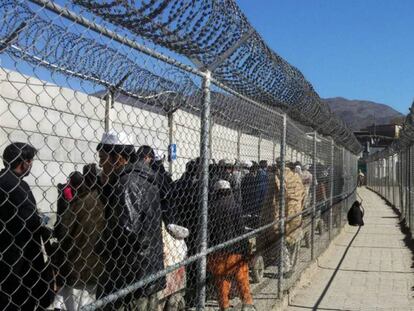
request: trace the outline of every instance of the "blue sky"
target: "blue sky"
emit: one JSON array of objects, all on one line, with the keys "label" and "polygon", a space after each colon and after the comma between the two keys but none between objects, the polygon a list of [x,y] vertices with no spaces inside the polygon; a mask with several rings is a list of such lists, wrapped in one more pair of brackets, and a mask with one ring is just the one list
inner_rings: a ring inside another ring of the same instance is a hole
[{"label": "blue sky", "polygon": [[237,2],[252,24],[263,37],[271,48],[290,63],[298,68],[312,84],[321,97],[332,97],[339,96],[351,99],[371,100],[389,105],[406,115],[414,97],[414,1],[410,0],[289,0],[237,0]]}]

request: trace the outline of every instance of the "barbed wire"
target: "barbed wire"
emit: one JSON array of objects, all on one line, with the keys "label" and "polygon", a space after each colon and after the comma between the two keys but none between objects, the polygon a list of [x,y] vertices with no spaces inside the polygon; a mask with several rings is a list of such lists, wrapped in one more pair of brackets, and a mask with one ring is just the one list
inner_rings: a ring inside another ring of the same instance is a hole
[{"label": "barbed wire", "polygon": [[75,4],[80,5],[106,20],[129,30],[135,34],[143,37],[186,56],[196,64],[211,71],[216,79],[243,94],[259,102],[280,107],[294,119],[317,130],[323,134],[332,136],[337,142],[356,153],[361,152],[361,146],[349,128],[332,113],[326,103],[322,102],[310,83],[306,80],[301,72],[291,65],[269,48],[261,37],[250,24],[235,2],[222,0],[218,1],[154,0],[147,2],[137,1],[121,2],[117,1],[71,0]]},{"label": "barbed wire", "polygon": [[125,55],[116,50],[73,32],[69,32],[66,28],[53,24],[39,17],[25,4],[13,0],[0,3],[0,12],[2,19],[0,26],[0,36],[1,50],[35,65],[40,65],[59,72],[96,83],[106,87],[116,89],[116,91],[141,100],[149,101],[155,96],[169,95],[169,100],[173,96],[177,97],[182,95],[193,96],[197,89],[188,76],[178,70],[170,69],[161,73],[166,76],[173,76],[174,82],[139,66]]},{"label": "barbed wire", "polygon": [[[211,294],[217,289],[218,266],[235,260],[244,280],[239,282],[244,288],[256,283],[241,300],[249,305],[253,304],[251,294],[262,294],[264,285],[282,297],[314,259],[326,249],[345,223],[346,207],[355,197],[357,156],[308,127],[323,114],[330,114],[328,107],[312,105],[318,98],[309,85],[307,91],[299,88],[300,73],[280,58],[280,75],[273,77],[274,86],[268,85],[262,75],[254,72],[267,62],[245,67],[242,55],[238,61],[244,65],[237,68],[240,79],[232,71],[226,72],[226,86],[206,72],[179,62],[182,57],[159,53],[144,38],[144,43],[119,28],[93,17],[81,7],[64,8],[49,0],[5,0],[0,2],[0,53],[1,58],[0,135],[4,163],[14,162],[14,154],[39,152],[32,171],[27,172],[27,194],[18,193],[23,187],[4,187],[5,183],[18,181],[9,167],[1,171],[2,212],[0,219],[6,241],[10,236],[12,256],[0,260],[0,270],[12,277],[0,280],[4,300],[0,300],[0,308],[33,309],[41,308],[94,310],[124,308],[136,309],[141,297],[168,311],[214,304],[226,308],[220,297]],[[218,71],[222,67],[220,62],[232,57],[234,42],[250,39],[248,32],[229,42],[225,31],[216,36],[214,28],[207,36],[205,47],[212,41],[226,45],[220,51],[220,59],[209,61]],[[180,1],[173,10],[186,22],[189,6],[193,6],[195,17],[209,3]],[[326,133],[351,135],[342,125],[329,118]],[[291,99],[292,106],[282,102],[276,107],[272,88]],[[249,79],[258,79],[265,89],[245,82],[243,69],[251,70]],[[146,5],[147,23],[156,17],[151,7],[154,1]],[[224,7],[211,11],[220,18],[219,30],[228,23],[220,14]],[[304,116],[302,122],[294,121],[280,110],[281,106],[292,115]],[[260,49],[249,43],[246,58],[253,52],[262,57]],[[24,207],[19,200],[33,196],[32,205]],[[43,261],[38,263],[31,259],[35,251]],[[196,43],[191,48],[199,54],[203,52]],[[124,223],[125,207],[132,213]],[[38,219],[36,227],[25,215]],[[20,271],[21,261],[31,272]],[[258,300],[257,310],[268,310]],[[156,10],[161,11],[171,3],[167,1]],[[246,22],[242,16],[238,22],[241,28]],[[10,221],[10,211],[19,222]],[[254,100],[259,95],[269,102]],[[245,90],[245,96],[237,92],[238,88]],[[45,236],[40,237],[38,229],[44,230]]]},{"label": "barbed wire", "polygon": [[[3,51],[33,64],[40,66],[101,85],[114,90],[116,97],[123,95],[135,98],[145,103],[163,105],[164,112],[174,110],[178,104],[184,109],[197,113],[201,110],[199,90],[189,76],[178,70],[170,69],[159,73],[170,78],[169,80],[139,66],[125,55],[116,50],[85,37],[79,35],[39,17],[25,4],[14,0],[10,0],[0,4],[0,13],[3,17],[3,22],[0,26],[0,42],[3,47]],[[275,124],[271,114],[264,120],[261,108],[255,106],[248,102],[221,92],[212,92],[212,102],[214,115],[221,123],[225,122],[228,126],[241,128],[246,133],[257,131],[263,134],[275,132]],[[219,112],[224,109],[231,112],[224,119]],[[94,95],[101,97],[107,95],[104,91]],[[123,102],[132,102],[126,98]]]}]

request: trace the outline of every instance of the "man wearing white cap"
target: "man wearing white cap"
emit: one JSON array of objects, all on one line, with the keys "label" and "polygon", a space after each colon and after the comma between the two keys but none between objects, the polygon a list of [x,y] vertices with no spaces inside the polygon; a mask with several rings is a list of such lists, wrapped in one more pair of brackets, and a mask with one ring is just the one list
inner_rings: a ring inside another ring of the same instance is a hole
[{"label": "man wearing white cap", "polygon": [[[161,231],[161,209],[158,189],[153,171],[145,163],[136,162],[136,153],[131,139],[124,133],[119,133],[112,131],[103,135],[101,143],[96,147],[99,154],[99,163],[108,179],[103,188],[103,202],[105,206],[105,217],[106,225],[103,235],[101,249],[101,258],[105,266],[105,271],[99,281],[97,298],[101,298],[118,291],[163,269],[163,243]],[[107,304],[104,310],[156,310],[158,306],[157,293],[165,287],[165,278],[160,278],[126,295],[122,295],[117,301]]]},{"label": "man wearing white cap", "polygon": [[[242,311],[252,311],[256,310],[253,304],[253,300],[250,289],[248,261],[246,257],[247,253],[247,241],[243,240],[213,253],[208,256],[208,269],[212,273],[217,289],[218,299],[220,310],[230,310],[230,294],[233,278],[238,291],[239,297],[242,301]],[[220,179],[213,184],[213,193],[210,199],[208,218],[208,243],[210,248],[236,238],[244,233],[244,225],[242,220],[240,206],[235,202],[233,193],[230,182],[226,180]]]}]

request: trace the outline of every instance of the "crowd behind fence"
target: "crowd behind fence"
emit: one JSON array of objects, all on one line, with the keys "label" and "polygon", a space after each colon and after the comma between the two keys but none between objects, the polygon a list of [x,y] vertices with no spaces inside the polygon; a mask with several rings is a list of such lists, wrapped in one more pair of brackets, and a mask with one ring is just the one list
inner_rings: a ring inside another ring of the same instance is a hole
[{"label": "crowd behind fence", "polygon": [[113,32],[107,28],[100,28],[86,19],[91,13],[60,10],[48,0],[49,10],[28,2],[9,0],[0,3],[0,145],[4,167],[0,174],[0,266],[0,307],[5,310],[61,308],[68,310],[153,310],[161,306],[166,310],[182,310],[186,307],[211,308],[229,306],[229,297],[238,296],[242,301],[231,299],[232,304],[242,304],[244,310],[253,310],[254,295],[269,290],[277,299],[292,286],[306,267],[325,250],[344,225],[347,208],[355,198],[357,155],[332,139],[294,121],[278,109],[243,96],[217,81],[208,70],[199,70],[176,61],[149,48],[149,43],[135,45],[130,39],[101,35]]}]

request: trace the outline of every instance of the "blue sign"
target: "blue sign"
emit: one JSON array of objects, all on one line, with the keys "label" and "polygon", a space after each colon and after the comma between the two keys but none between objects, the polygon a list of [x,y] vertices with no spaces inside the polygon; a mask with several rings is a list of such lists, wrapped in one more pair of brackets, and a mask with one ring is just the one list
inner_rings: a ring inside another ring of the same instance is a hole
[{"label": "blue sign", "polygon": [[171,144],[170,146],[169,144],[168,151],[168,159],[171,163],[171,161],[175,161],[177,158],[177,145],[175,144]]}]

